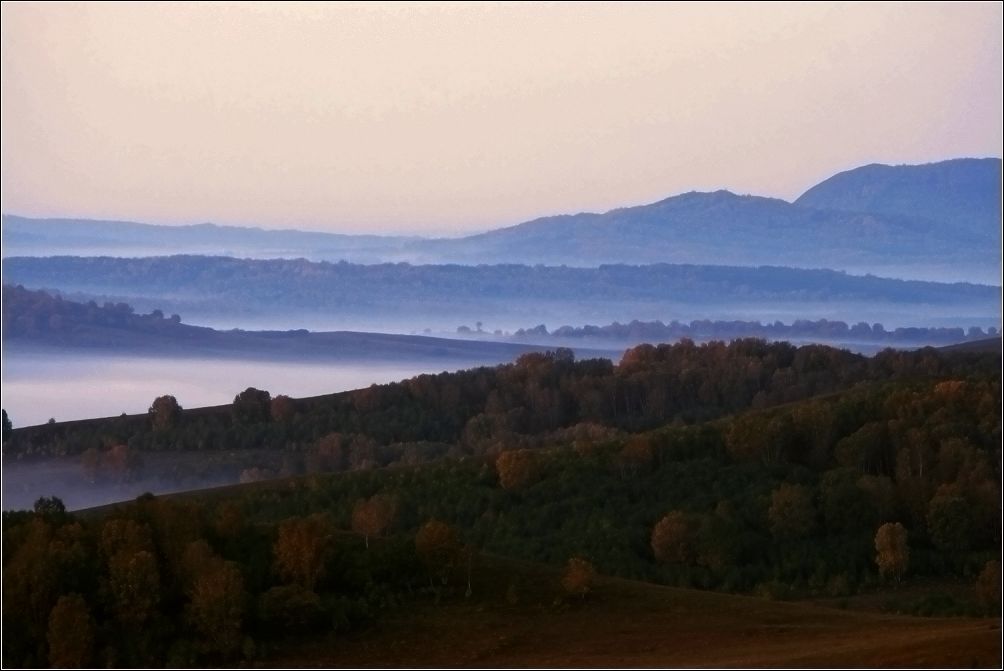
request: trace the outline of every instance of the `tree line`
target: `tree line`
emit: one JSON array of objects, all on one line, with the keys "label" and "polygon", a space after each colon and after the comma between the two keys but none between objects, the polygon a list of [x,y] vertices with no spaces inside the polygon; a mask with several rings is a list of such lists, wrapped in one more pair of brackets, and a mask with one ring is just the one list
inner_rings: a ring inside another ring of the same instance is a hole
[{"label": "tree line", "polygon": [[758,321],[727,320],[696,320],[686,323],[674,320],[667,324],[659,320],[646,322],[634,320],[626,324],[615,322],[605,326],[586,325],[581,327],[563,326],[549,332],[545,325],[518,329],[513,336],[524,339],[544,336],[572,339],[595,338],[638,342],[670,341],[685,338],[700,340],[754,337],[775,340],[812,339],[836,342],[939,344],[951,344],[995,337],[999,334],[994,326],[984,331],[979,325],[965,329],[958,327],[898,327],[889,331],[880,323],[859,322],[852,325],[840,320],[814,320],[795,320],[790,325],[777,321],[765,324]]}]

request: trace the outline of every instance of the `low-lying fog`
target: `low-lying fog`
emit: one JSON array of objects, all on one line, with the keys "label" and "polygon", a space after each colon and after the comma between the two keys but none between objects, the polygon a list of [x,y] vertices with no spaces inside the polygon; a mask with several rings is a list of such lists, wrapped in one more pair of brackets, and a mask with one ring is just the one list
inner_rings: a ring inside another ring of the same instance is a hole
[{"label": "low-lying fog", "polygon": [[312,396],[405,379],[423,373],[440,373],[447,367],[453,369],[480,365],[425,360],[407,363],[381,364],[356,364],[336,362],[298,363],[234,360],[173,359],[55,354],[5,356],[2,371],[2,405],[15,427],[45,423],[51,418],[61,421],[146,412],[155,397],[172,394],[184,408],[231,403],[235,395],[250,386],[267,390],[273,395],[284,394],[294,397]]},{"label": "low-lying fog", "polygon": [[[170,393],[186,408],[232,403],[235,395],[249,386],[295,397],[313,396],[405,379],[423,373],[434,373],[482,365],[486,362],[438,361],[423,360],[403,364],[295,363],[235,360],[165,359],[68,354],[5,354],[2,370],[2,404],[15,427],[45,423],[50,417],[60,421],[146,412],[155,397]],[[240,469],[230,465],[207,466],[205,454],[142,454],[144,466],[139,476],[123,482],[90,483],[84,476],[79,455],[64,458],[17,462],[5,460],[2,480],[3,510],[30,508],[40,496],[59,496],[70,510],[132,499],[145,492],[159,494],[237,483]]]},{"label": "low-lying fog", "polygon": [[163,494],[237,483],[238,478],[230,473],[220,473],[209,477],[177,479],[152,475],[158,465],[170,459],[177,460],[192,456],[174,454],[168,455],[143,455],[146,475],[125,481],[92,483],[86,478],[79,455],[38,461],[4,463],[2,485],[3,510],[30,510],[41,496],[58,496],[69,511],[135,499],[143,493]]},{"label": "low-lying fog", "polygon": [[841,320],[853,325],[858,322],[881,323],[890,330],[900,327],[1002,327],[999,304],[963,304],[951,306],[902,303],[841,301],[765,303],[752,301],[739,304],[711,301],[706,305],[693,305],[673,302],[670,298],[661,302],[626,302],[594,301],[572,302],[526,300],[510,304],[486,299],[478,306],[444,305],[431,309],[424,305],[402,306],[394,310],[343,310],[336,313],[277,308],[266,312],[245,308],[202,310],[197,304],[129,296],[126,300],[140,313],[148,313],[154,309],[180,313],[183,323],[220,329],[273,330],[306,329],[313,331],[359,331],[456,337],[459,325],[474,329],[479,322],[487,333],[498,331],[511,333],[521,328],[528,329],[544,323],[550,331],[562,326],[605,325],[613,322],[654,321],[731,320],[792,323],[797,320]]}]

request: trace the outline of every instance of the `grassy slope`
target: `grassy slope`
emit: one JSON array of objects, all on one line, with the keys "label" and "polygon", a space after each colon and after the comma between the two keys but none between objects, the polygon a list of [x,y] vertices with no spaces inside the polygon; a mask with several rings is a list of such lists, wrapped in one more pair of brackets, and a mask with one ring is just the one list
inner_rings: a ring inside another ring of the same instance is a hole
[{"label": "grassy slope", "polygon": [[351,635],[290,642],[278,648],[259,664],[286,667],[778,667],[1001,667],[1000,620],[916,618],[832,609],[801,603],[788,603],[702,591],[667,588],[639,582],[602,578],[589,599],[558,599],[561,592],[557,568],[484,556],[475,570],[474,595],[468,603],[459,598],[442,605],[405,606],[383,617],[368,630]]}]

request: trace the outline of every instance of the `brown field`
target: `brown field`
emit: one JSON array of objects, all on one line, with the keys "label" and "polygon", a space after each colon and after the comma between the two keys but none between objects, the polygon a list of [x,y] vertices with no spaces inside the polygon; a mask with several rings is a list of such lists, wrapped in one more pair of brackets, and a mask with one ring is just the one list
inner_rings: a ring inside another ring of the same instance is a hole
[{"label": "brown field", "polygon": [[260,661],[263,666],[304,667],[921,667],[1001,668],[1001,632],[999,619],[922,618],[846,610],[692,590],[677,589],[618,579],[602,579],[588,599],[561,597],[557,569],[507,560],[489,559],[476,572],[473,598],[453,597],[438,607],[429,603],[395,610],[366,631],[284,644]]}]

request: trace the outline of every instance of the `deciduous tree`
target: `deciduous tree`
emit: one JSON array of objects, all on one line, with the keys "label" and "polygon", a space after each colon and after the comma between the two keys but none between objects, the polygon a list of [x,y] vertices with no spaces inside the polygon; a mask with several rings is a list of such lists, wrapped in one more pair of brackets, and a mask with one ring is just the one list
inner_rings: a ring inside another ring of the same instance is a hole
[{"label": "deciduous tree", "polygon": [[232,413],[236,422],[243,424],[251,424],[268,421],[271,417],[271,397],[268,391],[250,387],[235,396],[232,407]]},{"label": "deciduous tree", "polygon": [[816,512],[813,504],[811,491],[806,486],[784,483],[772,492],[768,515],[771,531],[777,539],[793,539],[802,538],[808,535],[814,530],[816,522]]},{"label": "deciduous tree", "polygon": [[379,536],[391,523],[396,513],[396,505],[393,499],[386,495],[378,494],[368,499],[361,499],[357,501],[353,510],[351,521],[352,528],[354,532],[364,536],[366,547],[369,548],[369,538]]},{"label": "deciduous tree", "polygon": [[691,521],[685,513],[677,510],[667,514],[654,526],[651,537],[651,544],[656,561],[670,563],[688,563],[693,559],[692,526]]},{"label": "deciduous tree", "polygon": [[886,523],[879,527],[875,537],[875,548],[877,553],[875,560],[883,577],[890,577],[898,581],[907,570],[909,559],[908,533],[901,523]]},{"label": "deciduous tree", "polygon": [[53,668],[86,668],[91,661],[94,641],[94,624],[90,611],[83,597],[75,593],[60,597],[49,616],[48,629],[49,661]]},{"label": "deciduous tree", "polygon": [[176,399],[173,395],[165,395],[156,398],[151,405],[148,410],[153,428],[158,429],[167,429],[175,427],[181,419],[182,408]]},{"label": "deciduous tree", "polygon": [[455,529],[442,521],[432,519],[425,523],[417,532],[415,540],[416,552],[429,571],[430,583],[435,576],[439,578],[442,584],[446,584],[452,571],[456,564],[460,554],[461,547]]},{"label": "deciduous tree", "polygon": [[531,483],[536,477],[539,470],[538,455],[530,450],[511,450],[503,452],[496,458],[496,467],[501,485],[504,489],[511,490],[522,488]]},{"label": "deciduous tree", "polygon": [[303,518],[290,518],[280,523],[277,541],[273,544],[277,570],[283,578],[301,585],[308,590],[313,590],[319,579],[324,575],[327,561],[333,545],[333,527],[328,517],[322,513]]},{"label": "deciduous tree", "polygon": [[562,577],[562,585],[566,592],[571,595],[575,595],[583,598],[591,591],[595,583],[596,573],[594,566],[588,561],[580,557],[574,557],[569,559],[564,573]]},{"label": "deciduous tree", "polygon": [[196,578],[190,590],[189,619],[202,636],[208,649],[230,656],[239,649],[242,640],[241,632],[244,610],[245,595],[243,578],[236,563],[216,559]]}]

